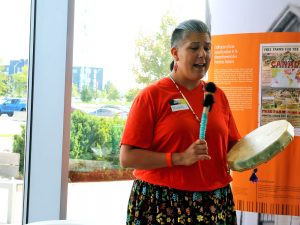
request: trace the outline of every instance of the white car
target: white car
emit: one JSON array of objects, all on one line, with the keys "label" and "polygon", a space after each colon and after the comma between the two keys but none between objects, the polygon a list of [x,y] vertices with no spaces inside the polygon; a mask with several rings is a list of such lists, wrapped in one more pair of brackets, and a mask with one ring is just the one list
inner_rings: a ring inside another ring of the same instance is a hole
[{"label": "white car", "polygon": [[126,118],[128,114],[129,113],[118,109],[112,108],[106,108],[102,107],[94,111],[89,113],[89,114],[97,116],[106,117],[110,117],[119,116],[121,118]]}]

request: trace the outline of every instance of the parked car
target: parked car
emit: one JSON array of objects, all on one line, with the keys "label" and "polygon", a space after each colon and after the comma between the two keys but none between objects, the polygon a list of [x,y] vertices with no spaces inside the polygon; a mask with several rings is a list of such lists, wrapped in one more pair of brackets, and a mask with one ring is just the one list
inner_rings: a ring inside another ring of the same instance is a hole
[{"label": "parked car", "polygon": [[110,117],[119,116],[121,118],[126,118],[128,113],[128,112],[123,111],[115,108],[106,108],[102,107],[94,111],[89,113],[89,114],[97,116],[106,117]]},{"label": "parked car", "polygon": [[0,104],[0,117],[2,114],[6,114],[11,117],[13,116],[15,111],[26,111],[26,100],[21,98],[7,98],[5,101]]},{"label": "parked car", "polygon": [[128,113],[130,109],[128,106],[122,105],[104,105],[99,108],[112,108],[120,110]]}]

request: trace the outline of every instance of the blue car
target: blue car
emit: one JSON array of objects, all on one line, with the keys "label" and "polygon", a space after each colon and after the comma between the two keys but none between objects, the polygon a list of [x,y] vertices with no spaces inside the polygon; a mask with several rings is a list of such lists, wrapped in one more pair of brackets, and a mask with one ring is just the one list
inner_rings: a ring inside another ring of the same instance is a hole
[{"label": "blue car", "polygon": [[15,111],[26,111],[26,100],[21,98],[7,98],[5,101],[0,104],[0,117],[2,114],[6,114],[10,117],[12,117],[13,116]]}]

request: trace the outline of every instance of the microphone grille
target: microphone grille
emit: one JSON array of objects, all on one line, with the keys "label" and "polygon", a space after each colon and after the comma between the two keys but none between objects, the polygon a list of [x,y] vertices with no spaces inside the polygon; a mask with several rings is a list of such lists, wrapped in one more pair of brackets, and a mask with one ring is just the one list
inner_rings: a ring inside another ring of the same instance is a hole
[{"label": "microphone grille", "polygon": [[212,82],[208,82],[205,87],[205,90],[208,92],[215,93],[216,91],[216,85]]}]

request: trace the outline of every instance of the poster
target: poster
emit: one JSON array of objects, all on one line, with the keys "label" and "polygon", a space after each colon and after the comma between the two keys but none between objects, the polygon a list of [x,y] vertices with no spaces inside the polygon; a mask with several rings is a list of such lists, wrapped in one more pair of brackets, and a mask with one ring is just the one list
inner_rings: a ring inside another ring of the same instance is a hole
[{"label": "poster", "polygon": [[278,43],[276,44],[265,44],[261,45],[260,66],[260,85],[260,93],[261,97],[260,102],[260,125],[263,125],[269,122],[276,120],[284,119],[290,122],[294,126],[295,135],[299,137],[300,131],[300,43]]},{"label": "poster", "polygon": [[[208,74],[208,80],[213,82],[224,91],[229,101],[231,109],[239,131],[242,137],[254,130],[267,121],[265,117],[271,113],[271,119],[275,121],[276,115],[288,117],[299,130],[294,111],[298,113],[298,111],[292,102],[299,103],[299,98],[297,99],[299,88],[296,77],[299,66],[297,57],[291,64],[291,60],[284,60],[288,68],[279,60],[279,62],[272,61],[275,55],[278,59],[283,59],[294,56],[299,57],[298,49],[300,36],[298,32],[271,32],[269,33],[252,33],[238,34],[216,35],[212,36],[212,62]],[[300,171],[300,137],[296,136],[290,145],[266,163],[257,166],[258,171],[257,174],[259,180],[256,184],[249,180],[253,170],[232,173],[233,178],[232,187],[237,210],[273,214],[300,216],[300,181],[298,171]],[[285,48],[295,47],[293,54],[285,54]],[[279,90],[280,95],[267,93],[269,90]],[[266,53],[268,47],[271,54],[263,54],[262,48]],[[278,114],[267,110],[274,110],[274,107]],[[284,111],[281,107],[290,108]],[[280,54],[280,47],[284,49]],[[286,78],[288,73],[291,77]]]}]

